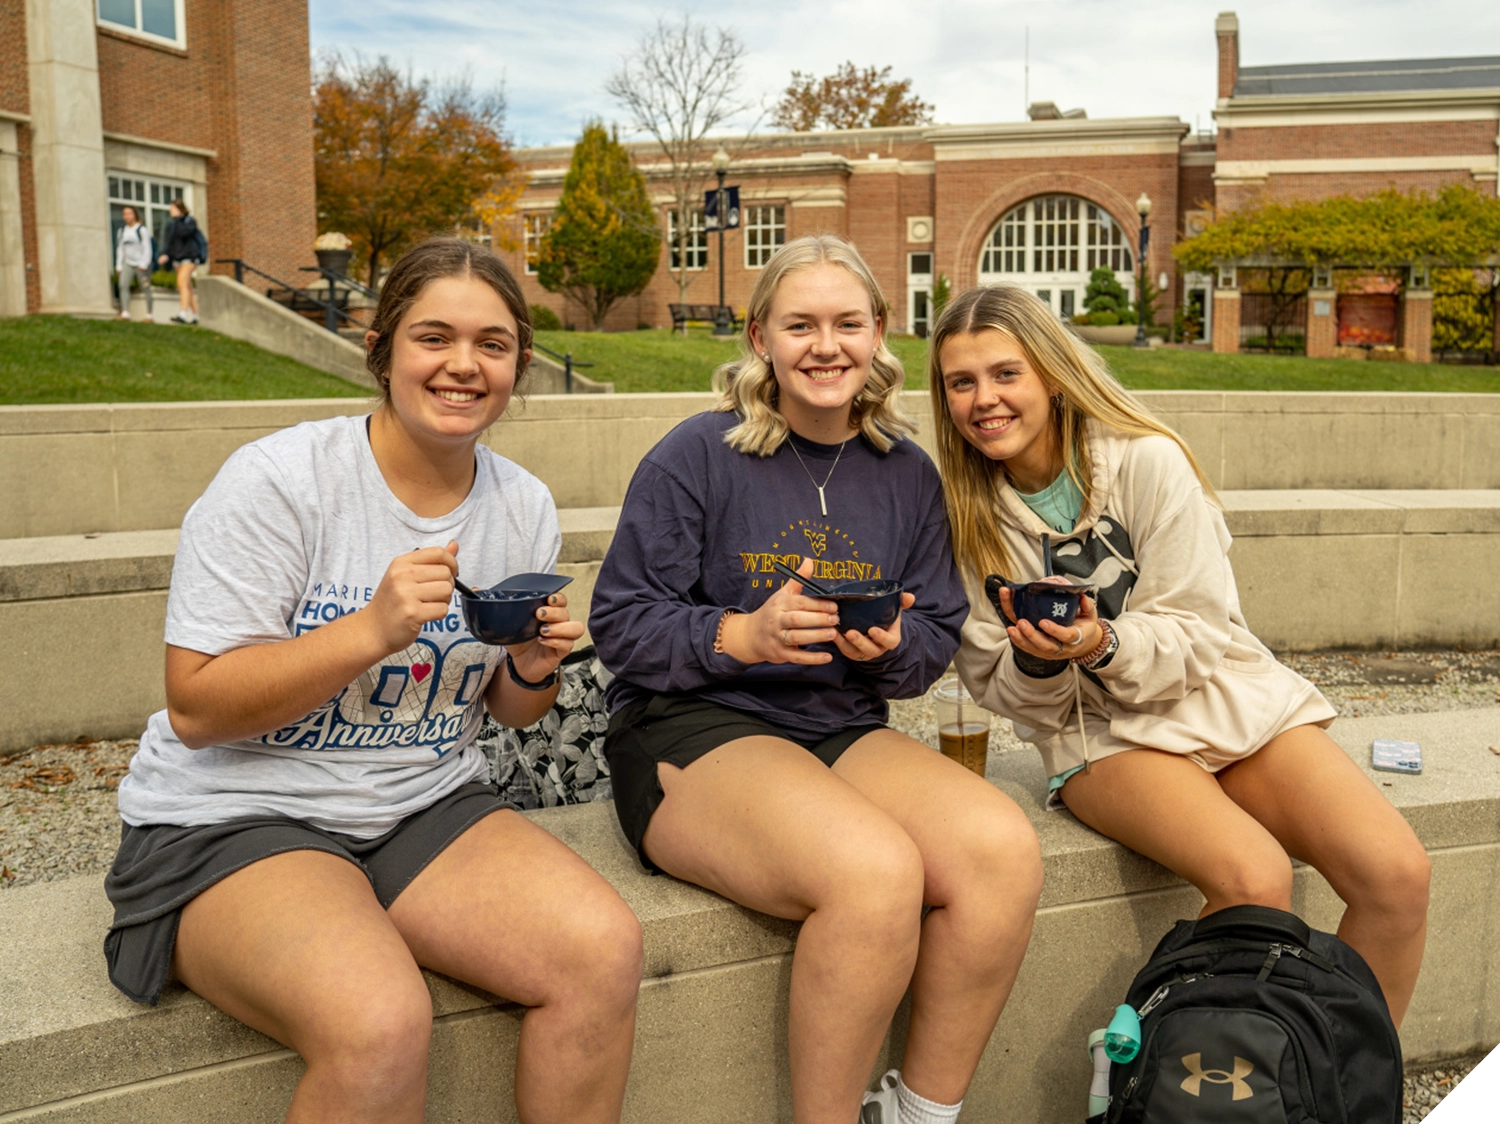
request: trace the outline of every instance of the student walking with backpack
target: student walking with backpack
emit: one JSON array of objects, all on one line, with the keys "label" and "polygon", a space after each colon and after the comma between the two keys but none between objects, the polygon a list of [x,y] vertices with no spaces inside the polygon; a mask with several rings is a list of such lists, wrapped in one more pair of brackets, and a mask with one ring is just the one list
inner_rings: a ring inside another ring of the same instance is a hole
[{"label": "student walking with backpack", "polygon": [[130,294],[133,281],[138,281],[144,294],[146,309],[145,322],[150,323],[153,318],[153,297],[151,283],[151,273],[154,262],[154,241],[150,230],[141,222],[136,207],[125,205],[122,209],[124,224],[116,235],[115,260],[120,319],[130,320]]},{"label": "student walking with backpack", "polygon": [[185,203],[179,198],[170,203],[171,218],[166,231],[163,250],[158,260],[164,266],[170,266],[176,273],[180,308],[173,320],[185,324],[193,324],[198,322],[198,305],[192,281],[194,270],[198,264],[204,264],[207,258],[206,241]]},{"label": "student walking with backpack", "polygon": [[[1231,540],[1209,484],[1182,439],[1153,418],[1110,374],[1097,354],[1074,337],[1040,300],[1016,287],[969,290],[946,307],[931,338],[931,394],[955,552],[971,601],[956,669],[978,701],[1008,718],[1042,754],[1052,794],[1084,823],[1173,870],[1203,892],[1205,916],[1232,906],[1291,908],[1294,858],[1317,868],[1347,906],[1337,933],[1374,971],[1394,1022],[1399,1026],[1416,984],[1424,948],[1430,864],[1420,841],[1400,814],[1325,731],[1337,713],[1311,684],[1280,664],[1244,623],[1227,552]],[[1042,535],[1051,534],[1058,573],[1098,587],[1073,624],[1016,622],[1012,592],[989,578],[1043,579]]]}]

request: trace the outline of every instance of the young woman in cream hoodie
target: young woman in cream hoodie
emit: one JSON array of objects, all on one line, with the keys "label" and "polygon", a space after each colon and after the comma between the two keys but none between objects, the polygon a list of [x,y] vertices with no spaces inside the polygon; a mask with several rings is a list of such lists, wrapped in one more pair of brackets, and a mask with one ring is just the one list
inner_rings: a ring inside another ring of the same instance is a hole
[{"label": "young woman in cream hoodie", "polygon": [[[1148,414],[1038,299],[1014,287],[969,290],[946,307],[931,338],[931,383],[939,450],[956,556],[972,605],[956,667],[981,704],[1014,721],[1018,735],[1040,749],[1050,781],[1049,801],[1060,799],[1081,821],[1175,871],[1205,894],[1204,915],[1238,903],[1291,908],[1293,857],[1319,869],[1347,905],[1338,933],[1371,964],[1398,1026],[1415,987],[1425,938],[1430,863],[1405,820],[1325,732],[1336,713],[1311,684],[1280,664],[1245,625],[1227,553],[1231,540],[1213,491],[1183,440]],[[1043,577],[1041,535],[1052,535],[1056,571],[1099,587],[1071,627],[1014,621],[1009,590],[986,591],[988,575],[1028,581]]]}]

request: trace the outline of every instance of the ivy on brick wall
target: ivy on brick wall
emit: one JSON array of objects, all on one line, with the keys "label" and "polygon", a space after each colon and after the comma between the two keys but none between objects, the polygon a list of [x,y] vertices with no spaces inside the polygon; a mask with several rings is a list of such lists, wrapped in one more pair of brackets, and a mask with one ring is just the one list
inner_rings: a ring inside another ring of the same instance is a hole
[{"label": "ivy on brick wall", "polygon": [[1176,245],[1173,253],[1185,269],[1209,273],[1221,263],[1246,262],[1362,267],[1377,272],[1415,263],[1436,266],[1480,266],[1500,257],[1500,199],[1461,185],[1451,185],[1434,194],[1387,189],[1363,198],[1340,196],[1301,202],[1268,201],[1242,210],[1219,214],[1201,233]]}]

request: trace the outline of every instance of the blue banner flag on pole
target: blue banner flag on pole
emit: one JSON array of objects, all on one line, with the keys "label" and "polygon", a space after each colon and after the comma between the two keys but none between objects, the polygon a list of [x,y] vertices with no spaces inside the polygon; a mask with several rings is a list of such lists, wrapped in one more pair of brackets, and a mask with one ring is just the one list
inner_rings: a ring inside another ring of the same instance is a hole
[{"label": "blue banner flag on pole", "polygon": [[[739,190],[737,186],[726,186],[723,190],[727,220],[724,225],[724,229],[737,229],[740,225],[740,213]],[[719,229],[718,206],[718,189],[710,189],[705,194],[705,230],[711,231]]]}]

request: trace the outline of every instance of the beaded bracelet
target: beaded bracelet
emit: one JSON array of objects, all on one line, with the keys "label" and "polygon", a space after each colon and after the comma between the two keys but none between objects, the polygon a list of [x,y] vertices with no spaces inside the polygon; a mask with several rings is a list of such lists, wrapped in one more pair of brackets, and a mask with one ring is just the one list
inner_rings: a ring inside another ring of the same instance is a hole
[{"label": "beaded bracelet", "polygon": [[723,635],[726,622],[730,616],[738,614],[740,610],[733,608],[728,608],[723,611],[719,619],[712,648],[713,652],[717,654],[727,654],[723,646]]}]

